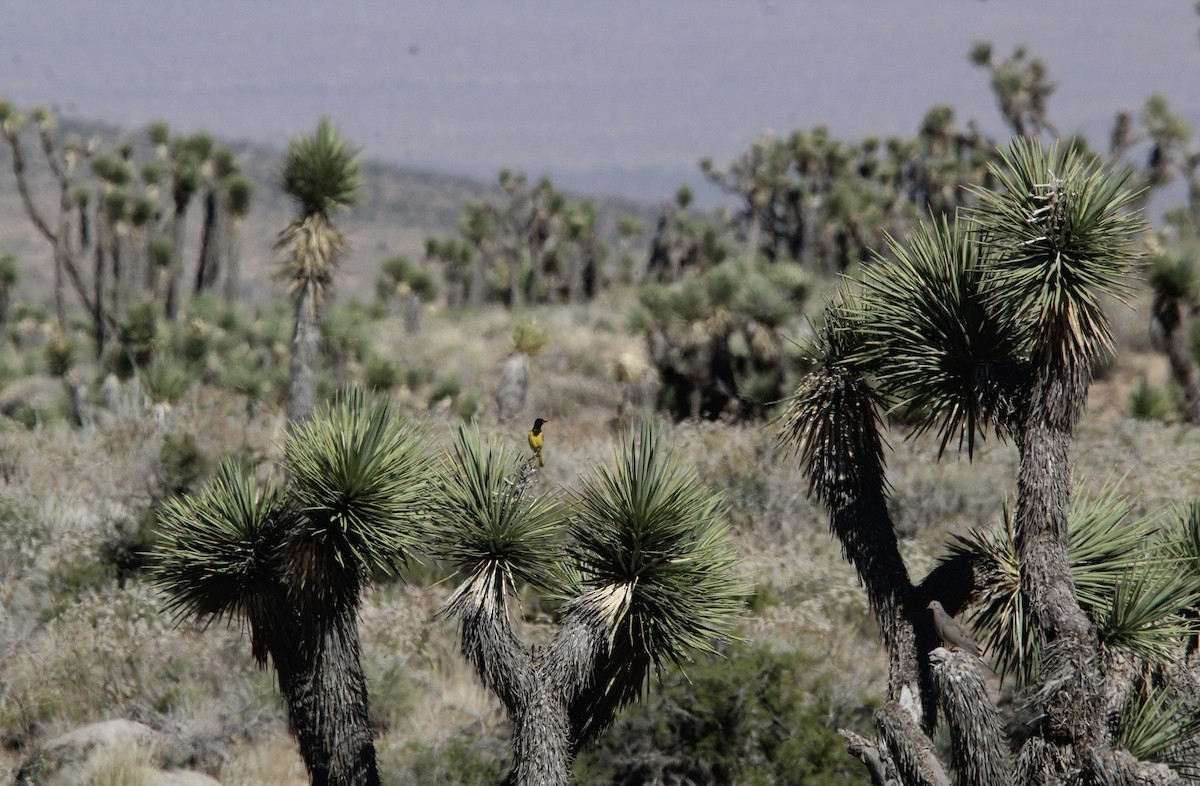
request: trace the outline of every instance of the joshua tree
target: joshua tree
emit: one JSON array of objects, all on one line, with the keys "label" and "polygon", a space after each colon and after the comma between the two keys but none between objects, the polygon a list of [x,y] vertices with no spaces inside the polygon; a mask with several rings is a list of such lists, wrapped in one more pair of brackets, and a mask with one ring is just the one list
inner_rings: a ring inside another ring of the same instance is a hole
[{"label": "joshua tree", "polygon": [[245,217],[249,210],[253,192],[253,183],[242,174],[234,174],[225,184],[223,195],[223,204],[227,219],[225,226],[225,239],[226,255],[224,296],[226,303],[232,304],[241,298],[241,278],[240,273],[241,251],[241,233]]},{"label": "joshua tree", "polygon": [[[446,610],[461,622],[461,650],[486,686],[501,699],[513,723],[514,765],[505,782],[517,786],[566,786],[579,747],[605,730],[620,707],[639,698],[651,674],[695,649],[708,649],[727,632],[740,607],[741,589],[718,495],[704,488],[665,448],[654,428],[645,423],[636,438],[626,434],[618,450],[615,469],[603,468],[584,480],[569,512],[550,497],[534,494],[530,458],[522,464],[502,447],[483,448],[478,435],[461,426],[437,495],[439,520],[434,550],[467,577],[447,601]],[[550,643],[535,648],[521,640],[510,614],[523,583],[565,597]],[[563,529],[569,530],[570,543],[562,545]]]},{"label": "joshua tree", "polygon": [[437,296],[437,287],[432,275],[425,267],[414,264],[407,256],[397,255],[384,260],[381,264],[380,274],[376,281],[376,293],[380,303],[390,307],[394,298],[398,301],[402,319],[407,333],[414,334],[419,333],[420,327],[422,306],[434,300]]},{"label": "joshua tree", "polygon": [[282,275],[287,281],[294,305],[295,321],[291,350],[291,378],[288,402],[288,418],[294,423],[307,417],[316,404],[316,369],[324,298],[330,286],[345,244],[345,238],[332,222],[332,213],[355,203],[362,181],[358,151],[339,136],[328,116],[321,118],[314,134],[293,139],[286,153],[281,175],[281,187],[295,202],[298,210],[295,218],[279,235],[275,248],[286,255]]},{"label": "joshua tree", "polygon": [[517,322],[513,330],[513,352],[502,365],[500,382],[495,397],[499,417],[503,421],[524,411],[527,398],[530,372],[530,359],[539,354],[546,346],[548,339],[547,329],[530,319],[524,319]]},{"label": "joshua tree", "polygon": [[[31,191],[22,136],[28,119],[5,100],[0,99],[0,129],[11,151],[13,172],[26,215],[37,230],[50,244],[53,252],[55,305],[60,327],[65,331],[68,327],[66,288],[69,281],[88,314],[95,315],[98,311],[79,268],[92,242],[86,227],[87,191],[81,200],[76,189],[79,176],[79,164],[85,160],[90,150],[81,142],[74,140],[60,148],[56,141],[57,122],[53,115],[43,108],[35,109],[34,116],[38,141],[58,188],[57,211],[53,216],[37,204]],[[103,325],[97,325],[97,334],[102,331]]]},{"label": "joshua tree", "polygon": [[783,398],[788,359],[781,330],[798,315],[809,290],[809,277],[795,262],[750,262],[730,260],[672,286],[654,284],[642,288],[640,318],[644,331],[648,356],[661,382],[660,404],[676,418],[697,417],[715,419],[727,413],[742,418],[762,416],[767,406]]},{"label": "joshua tree", "polygon": [[361,665],[357,616],[363,590],[376,575],[397,570],[421,536],[431,465],[424,431],[393,416],[385,402],[369,404],[354,391],[292,430],[284,447],[285,485],[258,482],[252,469],[225,461],[209,486],[193,496],[171,498],[160,515],[162,545],[156,579],[170,597],[168,607],[181,619],[235,619],[248,625],[252,654],[261,665],[273,664],[301,752],[314,786],[369,786],[380,783],[369,722],[367,688]]},{"label": "joshua tree", "polygon": [[1196,274],[1194,257],[1180,252],[1165,252],[1155,258],[1147,276],[1154,294],[1152,309],[1152,326],[1157,345],[1167,357],[1172,375],[1182,390],[1184,399],[1184,420],[1189,423],[1200,423],[1200,369],[1197,365],[1191,346],[1191,318],[1200,294]]},{"label": "joshua tree", "polygon": [[593,202],[572,203],[555,189],[550,180],[544,177],[531,186],[524,174],[503,170],[498,179],[504,198],[495,202],[485,200],[468,203],[458,223],[458,238],[426,239],[427,258],[444,263],[444,276],[448,286],[450,305],[478,306],[490,298],[501,299],[509,308],[518,309],[528,303],[591,299],[605,282],[599,268],[607,250],[597,234],[598,216]]},{"label": "joshua tree", "polygon": [[[1040,670],[1028,693],[1042,720],[1018,751],[1013,772],[991,753],[955,763],[961,782],[1058,783],[1078,777],[1084,782],[1132,783],[1135,775],[1162,779],[1119,748],[1107,721],[1097,624],[1082,609],[1069,567],[1068,512],[1071,502],[1070,441],[1089,386],[1093,364],[1113,349],[1101,297],[1122,291],[1136,255],[1129,244],[1142,225],[1126,211],[1133,199],[1123,176],[1110,174],[1074,151],[1043,150],[1037,139],[1018,139],[990,169],[999,190],[976,189],[978,208],[967,220],[917,226],[908,245],[892,244],[894,260],[869,267],[860,293],[847,288],[830,310],[817,347],[817,367],[797,389],[785,432],[814,493],[829,509],[831,526],[863,582],[890,657],[888,699],[876,718],[884,743],[853,739],[852,749],[904,783],[942,783],[947,777],[926,735],[935,725],[938,693],[952,728],[973,717],[961,740],[986,736],[988,752],[1005,751],[986,693],[955,679],[974,672],[963,654],[930,659],[936,643],[927,604],[936,598],[954,615],[973,597],[990,589],[985,571],[938,572],[914,587],[898,549],[895,531],[888,513],[881,409],[902,406],[917,420],[917,431],[937,430],[943,451],[954,443],[970,452],[986,427],[1015,440],[1021,457],[1012,530],[1021,596],[1029,608],[1030,636],[1040,650]],[[969,688],[977,712],[964,714],[946,704],[968,699],[956,690]]]}]

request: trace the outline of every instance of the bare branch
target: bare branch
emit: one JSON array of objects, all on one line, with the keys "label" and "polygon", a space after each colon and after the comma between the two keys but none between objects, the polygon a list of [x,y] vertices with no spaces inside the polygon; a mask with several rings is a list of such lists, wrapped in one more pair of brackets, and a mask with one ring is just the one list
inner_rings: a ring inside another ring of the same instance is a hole
[{"label": "bare branch", "polygon": [[867,768],[874,786],[899,786],[895,776],[895,768],[887,752],[879,744],[864,737],[851,730],[839,728],[838,733],[848,742],[848,752],[861,760]]},{"label": "bare branch", "polygon": [[911,786],[950,786],[950,780],[943,766],[934,753],[932,742],[920,728],[915,718],[896,701],[888,701],[876,714],[876,723],[885,739],[890,756],[900,776],[900,781]]}]

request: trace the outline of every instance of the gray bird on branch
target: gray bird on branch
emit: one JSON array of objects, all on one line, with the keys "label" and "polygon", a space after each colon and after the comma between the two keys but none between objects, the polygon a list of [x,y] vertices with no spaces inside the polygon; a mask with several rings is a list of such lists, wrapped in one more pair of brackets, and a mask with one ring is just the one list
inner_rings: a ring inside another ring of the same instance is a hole
[{"label": "gray bird on branch", "polygon": [[961,650],[977,658],[990,669],[992,668],[982,656],[981,650],[964,626],[947,613],[939,601],[933,599],[926,607],[932,611],[934,628],[937,635],[946,648],[952,650]]}]

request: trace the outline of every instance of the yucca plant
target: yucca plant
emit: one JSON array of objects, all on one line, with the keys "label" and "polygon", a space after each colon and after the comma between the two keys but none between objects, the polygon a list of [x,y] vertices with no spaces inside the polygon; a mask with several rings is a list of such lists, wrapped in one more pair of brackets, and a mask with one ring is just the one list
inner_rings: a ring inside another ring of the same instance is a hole
[{"label": "yucca plant", "polygon": [[368,715],[367,687],[361,664],[357,617],[363,589],[378,575],[396,572],[423,537],[432,469],[423,428],[396,418],[386,402],[368,402],[360,392],[352,391],[292,430],[284,447],[284,486],[257,484],[252,470],[225,462],[212,484],[197,495],[175,498],[167,504],[160,523],[163,545],[156,578],[169,598],[168,607],[178,618],[237,619],[247,624],[255,659],[274,664],[300,748],[314,785],[345,786],[380,783]]},{"label": "yucca plant", "polygon": [[[1120,718],[1117,739],[1122,746],[1138,759],[1164,763],[1191,780],[1200,777],[1200,765],[1194,755],[1197,748],[1195,741],[1200,735],[1200,715],[1195,710],[1194,703],[1178,695],[1170,686],[1156,685],[1143,681],[1132,694]],[[1190,741],[1191,749],[1184,748]]]},{"label": "yucca plant", "polygon": [[495,397],[498,413],[501,419],[515,416],[524,410],[528,393],[531,359],[541,353],[549,343],[549,335],[546,327],[532,319],[524,318],[517,321],[512,331],[513,351],[502,366],[500,380]]},{"label": "yucca plant", "polygon": [[[452,594],[445,609],[461,621],[462,652],[486,686],[502,700],[514,724],[514,765],[505,783],[552,786],[569,783],[570,767],[580,745],[609,726],[617,709],[640,696],[652,671],[726,637],[746,591],[736,577],[735,562],[719,499],[671,456],[653,425],[646,424],[636,437],[627,434],[617,451],[617,468],[596,470],[569,505],[534,490],[531,458],[523,461],[498,445],[484,446],[477,432],[461,426],[445,465],[436,514],[441,518],[433,549],[466,578]],[[558,596],[563,604],[550,644],[536,649],[522,642],[509,617],[520,587],[526,584]]]},{"label": "yucca plant", "polygon": [[[1123,294],[1139,257],[1130,240],[1141,230],[1125,173],[1110,172],[1082,153],[1019,138],[988,167],[995,188],[974,188],[975,209],[966,215],[918,227],[866,272],[861,288],[845,285],[813,352],[814,369],[798,388],[785,421],[784,439],[795,452],[812,491],[829,507],[831,526],[864,583],[890,656],[888,699],[877,718],[886,743],[873,752],[890,760],[904,782],[937,782],[940,764],[925,756],[929,743],[905,713],[917,700],[926,732],[936,719],[928,652],[937,646],[927,603],[938,599],[950,614],[958,614],[970,598],[989,597],[1003,581],[1019,580],[1022,608],[995,598],[996,616],[1026,620],[1040,656],[1041,672],[1031,690],[1044,717],[1027,750],[1016,757],[1017,779],[1066,778],[1068,770],[1090,772],[1111,753],[1099,664],[1102,642],[1077,596],[1069,562],[1070,440],[1085,401],[1093,367],[1113,349],[1103,301]],[[955,559],[916,586],[910,583],[888,511],[881,414],[898,408],[916,419],[915,432],[936,431],[942,452],[956,444],[970,455],[977,441],[992,432],[1015,441],[1020,453],[1011,548],[996,548],[1004,560]],[[1127,585],[1112,630],[1156,630],[1160,604],[1146,582]],[[954,709],[949,721],[988,714]],[[1008,667],[1029,657],[1012,654]]]},{"label": "yucca plant", "polygon": [[1172,375],[1184,394],[1184,421],[1191,423],[1200,422],[1200,370],[1190,345],[1192,311],[1200,298],[1200,284],[1195,267],[1195,251],[1187,253],[1169,252],[1156,255],[1147,271],[1147,279],[1153,292],[1152,313],[1152,327],[1157,345],[1167,357]]},{"label": "yucca plant", "polygon": [[[1153,517],[1134,517],[1132,500],[1122,495],[1117,484],[1108,484],[1095,492],[1076,495],[1070,515],[1070,564],[1077,600],[1096,626],[1102,646],[1122,650],[1151,665],[1168,665],[1177,658],[1184,642],[1200,630],[1189,610],[1200,602],[1200,576],[1188,572],[1176,546],[1178,537],[1167,538]],[[974,602],[968,619],[1001,676],[1014,674],[1021,683],[1031,682],[1038,674],[1039,650],[1028,605],[1020,589],[1020,568],[1011,519],[1006,513],[1000,526],[955,538],[942,564],[967,555],[994,566],[991,579]]]},{"label": "yucca plant", "polygon": [[328,116],[321,118],[314,135],[298,137],[289,144],[280,176],[282,188],[296,204],[297,215],[278,237],[275,248],[285,256],[282,274],[293,300],[295,321],[291,345],[291,380],[288,401],[288,417],[291,422],[301,421],[310,414],[316,403],[317,380],[316,371],[324,297],[332,281],[347,240],[332,222],[333,213],[355,204],[362,181],[359,152],[339,135]]}]

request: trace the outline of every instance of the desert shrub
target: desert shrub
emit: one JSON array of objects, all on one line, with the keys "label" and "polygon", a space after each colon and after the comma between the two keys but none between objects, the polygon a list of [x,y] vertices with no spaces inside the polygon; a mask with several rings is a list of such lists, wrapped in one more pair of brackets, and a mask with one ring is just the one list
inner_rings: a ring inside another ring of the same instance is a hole
[{"label": "desert shrub", "polygon": [[1138,385],[1129,395],[1128,411],[1131,417],[1140,420],[1149,420],[1166,421],[1171,413],[1171,406],[1167,394],[1160,388],[1150,385],[1144,376]]},{"label": "desert shrub", "polygon": [[456,416],[463,420],[470,420],[482,411],[484,403],[484,394],[479,390],[474,388],[454,397],[453,402],[453,410]]},{"label": "desert shrub", "polygon": [[510,767],[506,741],[491,737],[480,737],[470,729],[462,729],[445,741],[434,745],[413,741],[398,745],[381,744],[379,755],[380,767],[384,782],[421,784],[429,786],[458,786],[462,784],[480,784],[499,783]]},{"label": "desert shrub", "polygon": [[811,786],[868,782],[862,765],[845,755],[845,742],[835,731],[842,726],[864,731],[870,727],[870,715],[856,702],[853,709],[833,699],[832,676],[822,672],[812,655],[776,651],[741,643],[720,656],[707,657],[689,668],[686,675],[674,671],[646,700],[627,709],[599,745],[581,756],[575,771],[580,784],[743,784],[747,786],[802,782]]},{"label": "desert shrub", "polygon": [[165,435],[156,465],[156,476],[161,492],[160,496],[168,496],[189,493],[212,474],[213,462],[210,456],[201,448],[192,434],[185,432]]},{"label": "desert shrub", "polygon": [[363,372],[365,385],[369,390],[385,392],[393,390],[400,384],[401,370],[398,364],[377,355],[372,355],[367,361]]},{"label": "desert shrub", "polygon": [[513,328],[512,339],[514,351],[524,354],[529,357],[535,357],[545,349],[549,342],[549,334],[547,328],[532,319],[520,319]]},{"label": "desert shrub", "polygon": [[0,389],[21,376],[21,372],[15,358],[7,351],[0,354]]},{"label": "desert shrub", "polygon": [[148,398],[156,404],[173,404],[185,393],[195,380],[193,369],[186,363],[172,356],[161,354],[156,356],[139,370],[139,379]]},{"label": "desert shrub", "polygon": [[43,349],[46,370],[52,375],[58,377],[65,377],[78,359],[80,352],[80,346],[73,338],[60,332],[55,334]]},{"label": "desert shrub", "polygon": [[347,365],[352,362],[359,362],[368,357],[371,351],[372,337],[369,325],[371,320],[364,307],[356,303],[330,309],[321,325],[323,349],[330,362],[339,373],[343,373]]},{"label": "desert shrub", "polygon": [[117,345],[110,353],[109,368],[122,377],[129,378],[135,369],[145,367],[154,355],[159,324],[159,304],[151,299],[147,299],[132,304],[118,325],[116,333]]},{"label": "desert shrub", "polygon": [[454,376],[442,378],[436,381],[431,389],[427,399],[430,406],[431,406],[444,399],[449,398],[452,402],[458,397],[462,390],[461,380]]}]

